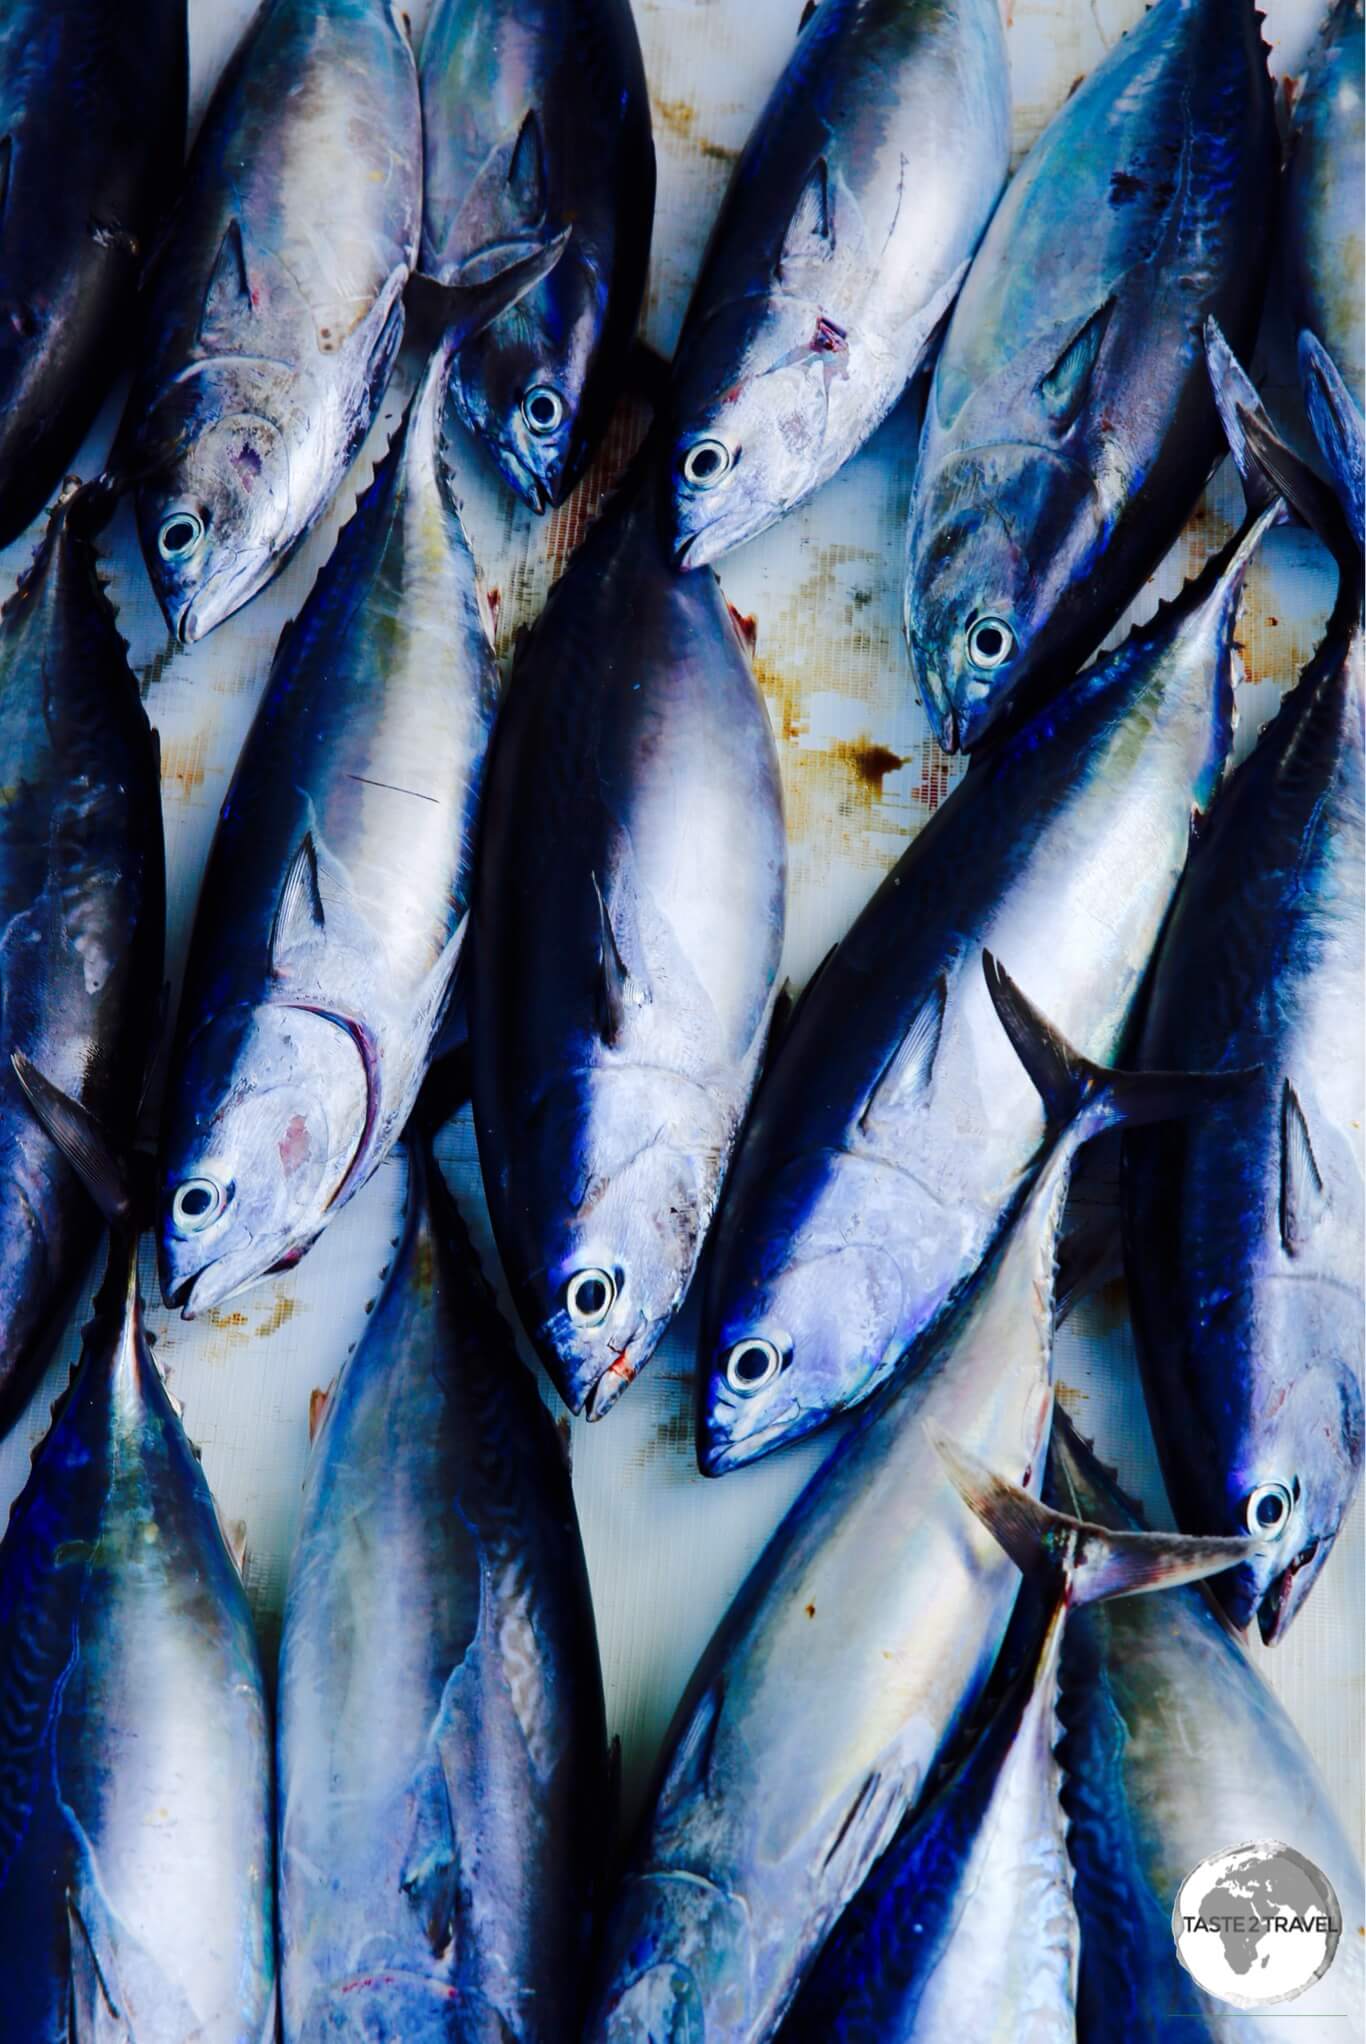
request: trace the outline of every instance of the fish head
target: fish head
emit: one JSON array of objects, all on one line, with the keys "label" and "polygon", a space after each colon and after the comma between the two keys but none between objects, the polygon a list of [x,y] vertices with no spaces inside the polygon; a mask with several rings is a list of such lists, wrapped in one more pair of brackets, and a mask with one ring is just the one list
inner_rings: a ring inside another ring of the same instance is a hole
[{"label": "fish head", "polygon": [[599,1088],[588,1102],[566,1098],[576,1131],[574,1178],[563,1199],[537,1217],[518,1307],[548,1371],[570,1408],[602,1419],[647,1361],[683,1297],[695,1267],[714,1170],[703,1147],[669,1140],[650,1125],[624,1117],[628,1099],[636,1113],[646,1111],[640,1084],[632,1077],[626,1089]]},{"label": "fish head", "polygon": [[708,378],[703,372],[714,358],[711,349],[699,344],[696,372],[683,374],[675,403],[668,462],[664,513],[669,544],[677,567],[691,569],[709,564],[768,528],[824,479],[832,379],[847,373],[848,353],[846,338],[811,304],[780,299],[773,305],[756,342],[744,348],[736,365]]},{"label": "fish head", "polygon": [[248,601],[270,580],[291,545],[289,453],[285,436],[269,417],[251,409],[218,410],[201,390],[185,405],[165,406],[153,432],[153,444],[161,449],[141,468],[136,493],[137,524],[148,570],[168,625],[184,645],[198,641]]},{"label": "fish head", "polygon": [[[969,750],[1046,667],[1067,630],[1069,592],[1082,585],[1106,538],[1107,522],[1101,495],[1088,471],[1055,448],[1006,442],[974,448],[946,462],[919,499],[909,537],[904,624],[921,698],[939,744],[950,753]],[[1045,550],[1030,539],[1041,532],[1052,536]]]},{"label": "fish head", "polygon": [[575,260],[571,249],[549,277],[462,347],[450,382],[452,400],[466,427],[484,444],[508,484],[532,510],[541,513],[563,503],[578,480],[589,455],[596,424],[588,386],[598,322],[589,306],[563,302],[568,280],[557,273]]},{"label": "fish head", "polygon": [[163,1149],[159,1241],[163,1296],[187,1318],[222,1303],[272,1270],[297,1261],[327,1223],[367,1134],[369,1094],[363,1058],[350,1030],[327,1013],[284,1003],[237,1009],[204,1025],[187,1046],[172,1096]]},{"label": "fish head", "polygon": [[1288,1353],[1300,1359],[1295,1373],[1254,1384],[1251,1406],[1242,1416],[1231,1452],[1221,1457],[1223,1497],[1213,1501],[1221,1524],[1263,1542],[1257,1553],[1210,1585],[1232,1621],[1241,1628],[1255,1621],[1265,1644],[1281,1641],[1325,1564],[1360,1481],[1364,1440],[1362,1387],[1358,1369],[1350,1359],[1361,1347],[1360,1300],[1343,1287],[1298,1280],[1277,1288],[1296,1295],[1284,1304],[1300,1331]]},{"label": "fish head", "polygon": [[698,1463],[704,1474],[718,1476],[743,1466],[808,1433],[871,1390],[897,1352],[905,1291],[900,1266],[887,1250],[875,1243],[850,1243],[807,1256],[798,1251],[763,1281],[739,1287],[735,1297],[707,1316],[698,1381]]}]

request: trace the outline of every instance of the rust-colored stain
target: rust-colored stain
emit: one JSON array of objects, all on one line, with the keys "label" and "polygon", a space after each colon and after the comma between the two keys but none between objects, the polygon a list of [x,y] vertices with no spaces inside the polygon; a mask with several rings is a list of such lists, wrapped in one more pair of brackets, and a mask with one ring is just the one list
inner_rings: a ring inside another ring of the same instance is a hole
[{"label": "rust-colored stain", "polygon": [[164,790],[174,789],[183,797],[188,797],[205,783],[207,768],[207,757],[211,734],[205,729],[186,737],[163,741],[161,755],[161,782]]},{"label": "rust-colored stain", "polygon": [[652,102],[654,118],[659,127],[676,139],[694,148],[707,160],[729,165],[735,162],[740,152],[736,147],[721,144],[697,132],[698,120],[697,110],[688,99],[681,98],[671,99],[657,98]]},{"label": "rust-colored stain", "polygon": [[268,1337],[276,1332],[293,1318],[298,1308],[297,1299],[285,1293],[280,1293],[273,1305],[253,1327],[249,1313],[238,1309],[227,1311],[210,1308],[205,1317],[212,1326],[236,1340],[246,1341]]},{"label": "rust-colored stain", "polygon": [[805,1614],[808,1619],[814,1619],[816,1612],[816,1605],[812,1602],[808,1602],[805,1607]]},{"label": "rust-colored stain", "polygon": [[830,748],[833,754],[846,762],[855,780],[868,788],[874,799],[880,801],[883,796],[883,782],[887,775],[900,770],[907,762],[901,755],[870,739],[854,742],[838,741]]}]

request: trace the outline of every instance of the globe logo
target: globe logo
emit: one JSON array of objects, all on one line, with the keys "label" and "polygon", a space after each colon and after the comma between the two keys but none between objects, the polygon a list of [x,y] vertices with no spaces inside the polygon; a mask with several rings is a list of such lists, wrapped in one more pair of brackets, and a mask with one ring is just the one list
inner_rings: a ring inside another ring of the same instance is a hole
[{"label": "globe logo", "polygon": [[1235,2007],[1254,2010],[1304,1994],[1331,1966],[1341,1936],[1342,1919],[1337,1897],[1326,1875],[1308,1859],[1280,1841],[1250,1842],[1206,1859],[1182,1882],[1173,1913],[1173,1934],[1180,1960],[1202,1990]]}]

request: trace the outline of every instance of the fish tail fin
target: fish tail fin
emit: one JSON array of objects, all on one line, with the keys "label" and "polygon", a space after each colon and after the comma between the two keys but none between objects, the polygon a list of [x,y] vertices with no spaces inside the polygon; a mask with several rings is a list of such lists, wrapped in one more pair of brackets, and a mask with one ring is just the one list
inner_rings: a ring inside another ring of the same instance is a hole
[{"label": "fish tail fin", "polygon": [[1227,1073],[1130,1072],[1101,1066],[1081,1055],[1031,1003],[992,953],[984,950],[983,965],[990,997],[1010,1042],[1042,1100],[1049,1125],[1054,1131],[1084,1121],[1088,1138],[1113,1125],[1133,1125],[1181,1117],[1244,1085],[1251,1075],[1243,1070]]},{"label": "fish tail fin", "polygon": [[474,273],[445,282],[416,271],[409,279],[405,295],[407,307],[423,325],[440,332],[442,353],[453,354],[544,279],[561,259],[573,233],[568,226],[527,251],[525,243],[513,244],[517,253],[495,268],[487,251],[474,261]]},{"label": "fish tail fin", "polygon": [[1103,1527],[1052,1509],[968,1453],[930,1420],[924,1421],[928,1435],[959,1494],[1024,1574],[1053,1579],[1063,1602],[1070,1608],[1196,1581],[1242,1564],[1261,1544],[1249,1536],[1204,1537]]}]

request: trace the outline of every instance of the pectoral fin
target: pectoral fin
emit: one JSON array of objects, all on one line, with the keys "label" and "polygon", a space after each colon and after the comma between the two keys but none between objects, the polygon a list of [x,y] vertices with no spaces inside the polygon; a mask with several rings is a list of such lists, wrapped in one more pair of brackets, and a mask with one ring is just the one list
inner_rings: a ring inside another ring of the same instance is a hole
[{"label": "pectoral fin", "polygon": [[887,1123],[923,1101],[928,1092],[941,1039],[947,996],[947,978],[942,974],[937,977],[925,1001],[920,1006],[875,1083],[860,1116],[859,1127],[865,1135],[875,1135],[878,1124]]},{"label": "pectoral fin", "polygon": [[786,277],[793,268],[813,264],[826,264],[833,258],[835,244],[834,209],[827,159],[822,156],[817,158],[804,184],[784,237],[777,265],[778,276]]},{"label": "pectoral fin", "polygon": [[1329,1209],[1330,1199],[1314,1153],[1306,1119],[1291,1081],[1286,1079],[1283,1085],[1281,1127],[1280,1231],[1284,1249],[1292,1257],[1302,1253]]},{"label": "pectoral fin", "polygon": [[639,966],[628,963],[627,951],[633,951],[638,957],[639,943],[630,944],[618,932],[596,877],[592,875],[592,883],[598,909],[600,933],[600,953],[598,1003],[598,1025],[603,1041],[610,1046],[617,1043],[632,1014],[649,1004],[651,995],[647,977]]},{"label": "pectoral fin", "polygon": [[1085,401],[1114,305],[1113,298],[1108,298],[1086,318],[1037,387],[1046,412],[1056,427],[1064,431],[1073,424]]},{"label": "pectoral fin", "polygon": [[11,1052],[12,1068],[35,1119],[76,1172],[110,1226],[125,1226],[133,1219],[133,1202],[124,1174],[97,1122],[80,1103],[57,1088],[21,1050]]},{"label": "pectoral fin", "polygon": [[454,1939],[459,1898],[459,1877],[454,1822],[448,1785],[438,1753],[430,1745],[409,1790],[413,1816],[400,1876],[401,1890],[417,1915],[432,1953],[439,1958],[449,1951]]},{"label": "pectoral fin", "polygon": [[104,1941],[98,1917],[89,1922],[76,1897],[69,1891],[66,1899],[70,1955],[68,1998],[68,2037],[71,2044],[137,2044],[124,2011],[111,1945]]},{"label": "pectoral fin", "polygon": [[327,929],[319,882],[316,848],[311,831],[305,833],[288,871],[280,896],[270,937],[270,968],[274,977],[288,979],[297,969],[303,955],[313,950]]},{"label": "pectoral fin", "polygon": [[222,353],[240,344],[242,321],[253,314],[253,300],[240,221],[234,218],[225,232],[206,287],[198,331],[198,344],[208,354]]}]

